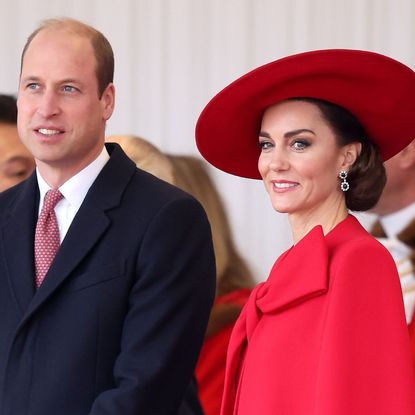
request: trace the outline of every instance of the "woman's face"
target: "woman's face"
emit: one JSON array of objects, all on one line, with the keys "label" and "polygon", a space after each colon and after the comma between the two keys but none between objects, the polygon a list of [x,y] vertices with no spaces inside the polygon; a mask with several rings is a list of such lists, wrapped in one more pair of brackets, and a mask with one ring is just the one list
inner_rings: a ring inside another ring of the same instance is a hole
[{"label": "woman's face", "polygon": [[344,205],[344,196],[341,191],[338,176],[340,169],[348,170],[351,161],[347,146],[339,147],[331,128],[323,117],[318,107],[312,103],[299,101],[285,101],[267,108],[263,116],[259,141],[261,152],[258,165],[266,189],[269,194],[273,208],[279,212],[293,214],[303,214],[307,215],[319,212],[325,215],[338,208],[340,203]]}]

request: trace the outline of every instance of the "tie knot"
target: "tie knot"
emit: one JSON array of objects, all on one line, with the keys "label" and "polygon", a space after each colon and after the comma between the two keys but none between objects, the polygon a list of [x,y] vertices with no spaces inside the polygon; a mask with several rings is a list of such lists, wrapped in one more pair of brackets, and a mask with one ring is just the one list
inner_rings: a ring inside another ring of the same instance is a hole
[{"label": "tie knot", "polygon": [[45,195],[44,202],[44,206],[43,210],[47,211],[48,212],[55,208],[56,204],[63,198],[63,196],[58,189],[50,189]]}]

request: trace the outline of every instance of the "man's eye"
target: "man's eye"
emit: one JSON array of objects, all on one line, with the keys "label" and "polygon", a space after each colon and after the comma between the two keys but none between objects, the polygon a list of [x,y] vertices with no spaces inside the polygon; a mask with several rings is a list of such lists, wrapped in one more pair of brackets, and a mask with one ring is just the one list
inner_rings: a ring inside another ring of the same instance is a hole
[{"label": "man's eye", "polygon": [[31,90],[35,90],[39,88],[39,84],[35,83],[29,83],[26,88]]},{"label": "man's eye", "polygon": [[72,86],[68,85],[67,85],[63,86],[64,93],[65,92],[75,92],[76,90],[76,88]]}]

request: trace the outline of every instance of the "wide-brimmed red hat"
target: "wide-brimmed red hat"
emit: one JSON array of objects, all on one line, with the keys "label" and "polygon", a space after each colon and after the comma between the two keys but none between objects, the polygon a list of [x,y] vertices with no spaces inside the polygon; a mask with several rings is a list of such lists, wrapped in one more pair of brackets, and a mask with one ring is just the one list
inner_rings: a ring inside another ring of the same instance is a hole
[{"label": "wide-brimmed red hat", "polygon": [[260,67],[244,75],[226,87],[209,102],[200,115],[196,127],[196,141],[199,150],[206,160],[221,170],[239,176],[258,179],[260,175],[257,166],[259,154],[258,138],[263,112],[269,106],[289,98],[300,97],[307,97],[325,100],[341,106],[350,111],[364,127],[369,138],[378,145],[384,161],[396,154],[415,138],[415,72],[404,64],[381,54],[359,50],[341,49],[329,49],[301,53],[283,58]]}]

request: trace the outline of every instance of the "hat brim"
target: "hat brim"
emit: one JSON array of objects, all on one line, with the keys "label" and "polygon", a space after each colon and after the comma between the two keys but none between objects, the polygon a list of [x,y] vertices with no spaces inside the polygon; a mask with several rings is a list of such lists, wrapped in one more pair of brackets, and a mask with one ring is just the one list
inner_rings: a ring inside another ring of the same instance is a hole
[{"label": "hat brim", "polygon": [[306,97],[321,99],[340,105],[354,114],[365,129],[369,138],[378,145],[382,158],[386,160],[396,154],[412,141],[415,136],[415,126],[413,100],[415,96],[415,73],[410,68],[395,60],[377,53],[358,50],[342,49],[330,49],[302,53],[283,58],[260,67],[244,75],[226,87],[209,102],[200,115],[196,125],[196,142],[199,150],[206,160],[216,167],[226,172],[243,177],[260,179],[257,164],[259,155],[258,138],[263,112],[268,107],[289,98]]}]

